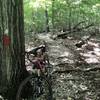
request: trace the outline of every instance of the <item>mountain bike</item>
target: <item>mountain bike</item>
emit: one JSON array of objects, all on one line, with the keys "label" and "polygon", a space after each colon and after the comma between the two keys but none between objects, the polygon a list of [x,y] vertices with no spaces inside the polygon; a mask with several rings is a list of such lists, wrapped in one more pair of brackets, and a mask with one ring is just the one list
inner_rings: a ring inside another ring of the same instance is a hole
[{"label": "mountain bike", "polygon": [[[41,72],[41,75],[39,76],[35,73],[34,73],[26,78],[26,79],[23,80],[18,89],[16,97],[16,100],[52,100],[53,95],[52,94],[52,85],[51,85],[52,83],[50,77],[51,76],[50,73],[50,69],[52,69],[52,66],[49,66],[49,63],[47,66],[49,67],[46,67],[47,72],[46,76],[45,74]],[[29,54],[28,55],[29,57]]]}]

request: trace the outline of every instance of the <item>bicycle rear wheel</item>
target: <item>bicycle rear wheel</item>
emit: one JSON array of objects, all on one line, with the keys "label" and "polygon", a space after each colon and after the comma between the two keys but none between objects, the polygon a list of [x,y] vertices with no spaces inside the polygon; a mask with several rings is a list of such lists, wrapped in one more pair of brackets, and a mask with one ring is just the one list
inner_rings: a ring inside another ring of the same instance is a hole
[{"label": "bicycle rear wheel", "polygon": [[48,79],[44,76],[39,77],[42,79],[41,85],[42,91],[41,95],[40,93],[39,95],[37,91],[37,86],[38,88],[36,81],[37,83],[37,76],[33,76],[33,75],[28,77],[23,81],[22,82],[19,87],[16,97],[16,100],[52,100],[52,90],[51,85]]}]

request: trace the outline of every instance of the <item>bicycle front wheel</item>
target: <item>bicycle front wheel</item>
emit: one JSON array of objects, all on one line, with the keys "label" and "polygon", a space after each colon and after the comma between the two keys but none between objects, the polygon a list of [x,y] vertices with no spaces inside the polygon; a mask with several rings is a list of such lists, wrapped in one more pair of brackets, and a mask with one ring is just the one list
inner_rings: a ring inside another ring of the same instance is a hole
[{"label": "bicycle front wheel", "polygon": [[[24,81],[23,80],[19,87],[16,97],[16,100],[52,100],[52,90],[51,85],[49,81],[45,76],[43,76],[39,77],[42,79],[41,82],[40,87],[38,86],[37,81],[37,77],[32,75],[32,76],[27,77]],[[38,89],[39,91],[39,87],[42,91],[41,92],[43,93],[39,93]]]}]

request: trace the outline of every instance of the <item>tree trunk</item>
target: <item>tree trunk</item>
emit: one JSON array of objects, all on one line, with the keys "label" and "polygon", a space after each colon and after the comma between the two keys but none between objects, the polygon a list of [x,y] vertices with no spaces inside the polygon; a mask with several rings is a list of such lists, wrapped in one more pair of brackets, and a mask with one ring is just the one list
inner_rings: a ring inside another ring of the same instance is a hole
[{"label": "tree trunk", "polygon": [[47,8],[46,4],[45,7],[46,5],[45,12],[46,24],[46,32],[48,33],[50,31],[49,26],[49,18]]},{"label": "tree trunk", "polygon": [[52,31],[54,35],[54,27],[55,29],[54,24],[54,4],[55,0],[52,0]]},{"label": "tree trunk", "polygon": [[0,0],[0,55],[1,57],[0,62],[1,67],[0,65],[1,76],[0,92],[4,92],[6,88],[7,91],[8,89],[7,95],[9,100],[15,100],[15,97],[18,86],[22,80],[25,72],[24,53],[24,30],[23,13],[23,0]]}]

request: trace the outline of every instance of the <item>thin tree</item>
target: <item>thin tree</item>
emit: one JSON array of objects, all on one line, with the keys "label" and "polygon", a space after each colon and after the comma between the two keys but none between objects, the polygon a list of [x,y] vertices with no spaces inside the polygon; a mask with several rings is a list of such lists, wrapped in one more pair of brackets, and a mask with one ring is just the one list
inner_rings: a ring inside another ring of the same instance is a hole
[{"label": "thin tree", "polygon": [[46,32],[48,33],[50,31],[49,26],[49,17],[47,8],[46,1],[45,3],[45,12],[46,24]]},{"label": "thin tree", "polygon": [[54,4],[55,0],[52,0],[52,29],[54,35]]}]

